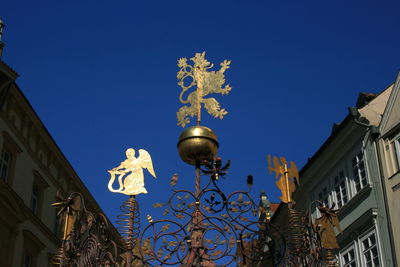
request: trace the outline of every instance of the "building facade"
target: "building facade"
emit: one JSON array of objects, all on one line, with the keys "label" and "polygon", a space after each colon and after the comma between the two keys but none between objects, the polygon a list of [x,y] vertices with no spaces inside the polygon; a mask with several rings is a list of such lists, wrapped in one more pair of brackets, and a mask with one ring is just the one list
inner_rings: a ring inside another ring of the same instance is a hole
[{"label": "building facade", "polygon": [[357,107],[349,108],[349,113],[340,124],[335,124],[329,137],[319,149],[300,171],[300,185],[294,195],[297,210],[304,212],[310,210],[314,219],[320,216],[315,200],[321,201],[324,205],[338,209],[338,215],[342,232],[337,231],[337,238],[340,248],[338,252],[338,260],[341,266],[397,266],[396,257],[393,246],[393,237],[390,227],[390,221],[385,189],[382,183],[381,166],[378,144],[380,137],[379,128],[394,86],[391,85],[378,95],[361,93],[357,102]]},{"label": "building facade", "polygon": [[400,224],[400,75],[399,75],[394,85],[388,100],[385,112],[384,112],[380,126],[380,136],[378,148],[378,153],[381,164],[381,170],[382,178],[388,211],[390,232],[392,236],[392,245],[394,248],[394,252],[399,262],[400,258],[400,228],[398,227]]},{"label": "building facade", "polygon": [[[61,195],[66,197],[70,192],[80,192],[84,196],[87,209],[97,213],[103,212],[80,179],[51,136],[16,83],[18,74],[0,59],[0,215],[0,266],[15,267],[38,267],[51,266],[53,257],[60,247],[61,223],[56,215],[56,210],[51,205],[55,200],[55,196],[58,190]],[[111,227],[110,231],[115,240],[119,240],[119,236],[115,228]]]}]

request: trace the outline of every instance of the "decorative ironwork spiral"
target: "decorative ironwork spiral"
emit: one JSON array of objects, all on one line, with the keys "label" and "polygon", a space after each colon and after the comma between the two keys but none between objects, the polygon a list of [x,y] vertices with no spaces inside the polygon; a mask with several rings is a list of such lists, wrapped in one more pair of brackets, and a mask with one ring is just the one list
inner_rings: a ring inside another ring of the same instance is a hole
[{"label": "decorative ironwork spiral", "polygon": [[325,249],[324,252],[324,266],[329,267],[335,267],[339,266],[335,253],[335,250],[333,249]]},{"label": "decorative ironwork spiral", "polygon": [[129,250],[133,249],[138,238],[140,233],[140,216],[138,203],[133,195],[123,203],[120,207],[121,214],[117,216],[116,224],[118,225],[117,228],[122,237],[125,244],[125,249]]},{"label": "decorative ironwork spiral", "polygon": [[298,256],[301,255],[302,251],[304,248],[304,232],[305,234],[304,227],[304,214],[300,212],[297,211],[289,205],[288,208],[288,219],[290,227],[288,227],[287,234],[287,243],[290,253]]},{"label": "decorative ironwork spiral", "polygon": [[97,245],[99,242],[95,236],[92,236],[84,240],[80,249],[80,256],[77,261],[77,266],[96,266],[98,262],[97,263],[99,255],[100,251],[100,250]]},{"label": "decorative ironwork spiral", "polygon": [[310,266],[317,267],[324,266],[321,255],[321,243],[319,242],[318,235],[315,231],[312,220],[309,214],[305,214],[295,210],[292,203],[288,203],[288,224],[289,226],[285,234],[288,250],[284,258],[279,266],[303,267]]},{"label": "decorative ironwork spiral", "polygon": [[52,259],[52,263],[53,265],[62,266],[62,261],[65,257],[64,256],[64,250],[62,246],[61,246],[56,253]]}]

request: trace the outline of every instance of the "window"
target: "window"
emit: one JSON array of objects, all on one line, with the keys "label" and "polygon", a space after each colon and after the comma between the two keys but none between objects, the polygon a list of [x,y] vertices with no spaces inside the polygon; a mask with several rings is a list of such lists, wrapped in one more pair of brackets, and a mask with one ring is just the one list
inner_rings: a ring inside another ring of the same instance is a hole
[{"label": "window", "polygon": [[325,185],[318,194],[318,200],[320,200],[325,206],[329,206],[329,192],[330,194],[329,186],[327,185]]},{"label": "window", "polygon": [[36,214],[38,213],[38,209],[40,194],[40,192],[36,184],[34,184],[32,190],[31,197],[30,208],[34,214]]},{"label": "window", "polygon": [[368,182],[367,181],[365,166],[362,150],[352,159],[352,169],[354,182],[355,190],[356,193],[360,191],[362,188],[366,186]]},{"label": "window", "polygon": [[362,253],[364,264],[364,266],[373,267],[380,266],[379,256],[376,237],[375,231],[373,231],[373,232],[369,234],[361,240]]},{"label": "window", "polygon": [[22,259],[23,267],[38,267],[38,257],[41,251],[46,247],[39,238],[34,235],[31,231],[25,229],[25,230],[22,231],[23,235],[23,257]]},{"label": "window", "polygon": [[22,151],[18,145],[6,131],[2,131],[3,137],[3,145],[0,156],[0,180],[2,180],[6,182],[11,185],[12,184],[14,167],[15,167],[15,162],[19,153],[22,152]]},{"label": "window", "polygon": [[346,178],[343,170],[342,170],[333,178],[334,186],[334,194],[337,206],[340,208],[345,204],[347,203],[348,199],[348,188]]},{"label": "window", "polygon": [[372,267],[376,267],[381,266],[379,255],[380,255],[379,250],[378,242],[375,229],[371,230],[360,238],[355,239],[350,246],[343,250],[339,253],[340,267],[357,267],[361,266]]},{"label": "window", "polygon": [[395,163],[396,167],[396,170],[399,171],[400,169],[400,136],[398,136],[393,143],[394,147],[394,149],[396,157]]},{"label": "window", "polygon": [[23,266],[26,267],[32,267],[32,256],[28,254],[26,254],[23,259]]},{"label": "window", "polygon": [[387,137],[384,141],[383,145],[384,149],[384,154],[386,166],[385,165],[387,172],[387,178],[388,178],[400,171],[400,134],[397,132],[391,136]]},{"label": "window", "polygon": [[[332,202],[331,195],[331,187],[329,181],[329,179],[327,179],[318,187],[314,194],[314,195],[313,199],[322,202],[323,205],[328,207],[330,206]],[[321,203],[314,202],[312,209],[313,211],[313,218],[317,218],[321,216],[320,212],[317,207],[321,205]]]},{"label": "window", "polygon": [[60,237],[60,218],[56,216],[58,215],[55,212],[55,218],[53,228],[53,233],[58,237]]},{"label": "window", "polygon": [[44,179],[38,171],[34,170],[33,172],[33,176],[34,176],[31,194],[30,202],[29,206],[32,212],[39,217],[41,216],[41,212],[42,200],[45,193],[46,188],[49,186],[45,179]]},{"label": "window", "polygon": [[357,265],[354,245],[352,246],[344,251],[345,252],[340,253],[340,266],[345,267],[356,267]]},{"label": "window", "polygon": [[0,179],[1,179],[7,182],[9,180],[9,176],[12,158],[12,156],[10,152],[4,148],[3,148],[0,159]]},{"label": "window", "polygon": [[351,150],[349,155],[341,159],[332,169],[327,172],[325,180],[323,178],[315,190],[313,195],[314,199],[321,201],[326,206],[332,206],[334,203],[337,208],[341,208],[347,204],[358,192],[368,185],[367,170],[363,153],[359,148],[353,152]]}]

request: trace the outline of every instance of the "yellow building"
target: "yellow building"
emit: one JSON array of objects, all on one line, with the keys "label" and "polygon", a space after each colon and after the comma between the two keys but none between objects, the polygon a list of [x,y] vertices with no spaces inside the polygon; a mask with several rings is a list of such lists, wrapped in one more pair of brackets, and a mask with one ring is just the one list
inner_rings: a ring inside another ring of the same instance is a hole
[{"label": "yellow building", "polygon": [[[87,209],[95,213],[102,213],[101,209],[80,179],[51,136],[16,83],[18,74],[4,62],[0,60],[0,267],[38,267],[51,266],[51,259],[60,246],[60,224],[56,216],[56,211],[51,205],[55,200],[55,196],[58,189],[63,196],[75,191],[84,195]],[[4,45],[1,41],[3,25],[0,19],[0,56]],[[110,228],[113,240],[118,240],[119,236],[114,228]]]}]

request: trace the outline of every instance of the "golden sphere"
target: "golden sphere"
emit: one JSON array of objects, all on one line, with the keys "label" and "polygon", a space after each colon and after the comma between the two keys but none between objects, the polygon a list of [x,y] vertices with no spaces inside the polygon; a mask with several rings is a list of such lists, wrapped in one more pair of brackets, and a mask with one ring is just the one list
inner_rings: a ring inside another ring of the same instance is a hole
[{"label": "golden sphere", "polygon": [[201,164],[205,160],[213,160],[218,150],[219,145],[217,141],[217,137],[215,133],[209,128],[204,126],[193,126],[184,130],[181,134],[179,138],[178,145],[178,149],[181,159],[185,162],[191,165]]}]

